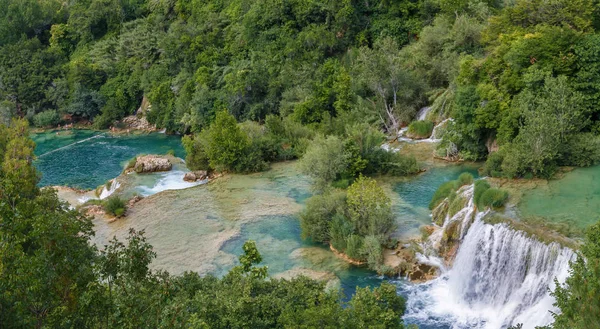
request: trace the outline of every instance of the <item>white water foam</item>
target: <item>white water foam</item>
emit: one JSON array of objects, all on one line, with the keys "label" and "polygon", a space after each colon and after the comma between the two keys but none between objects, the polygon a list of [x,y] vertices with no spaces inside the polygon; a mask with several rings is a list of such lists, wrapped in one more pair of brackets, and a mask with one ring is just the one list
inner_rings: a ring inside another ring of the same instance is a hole
[{"label": "white water foam", "polygon": [[99,197],[100,201],[101,200],[108,198],[111,195],[121,186],[119,182],[115,179],[112,179],[110,189],[107,189],[106,186],[104,186]]},{"label": "white water foam", "polygon": [[142,196],[147,196],[155,194],[163,191],[170,190],[176,190],[188,188],[199,185],[207,183],[208,179],[200,181],[192,182],[187,182],[182,179],[187,172],[180,170],[172,170],[172,171],[161,173],[160,176],[156,182],[152,187],[146,186],[140,186],[136,187]]},{"label": "white water foam", "polygon": [[[487,224],[482,220],[486,213],[482,212],[475,214],[473,224],[470,223],[474,209],[472,198],[472,187],[462,189],[462,195],[469,195],[471,199],[465,208],[451,218],[447,217],[443,228],[436,233],[441,232],[451,222],[461,220],[461,242],[453,267],[436,280],[423,284],[410,286],[405,320],[409,323],[416,323],[433,327],[441,326],[456,329],[476,328],[485,329],[498,329],[521,323],[525,329],[550,324],[553,320],[550,311],[557,311],[553,305],[554,299],[548,291],[554,289],[554,278],[563,283],[568,275],[569,263],[574,257],[573,251],[556,243],[546,244],[528,236],[523,232],[514,230],[506,224]],[[433,263],[436,259],[429,256],[422,256],[426,262]]]},{"label": "white water foam", "polygon": [[421,108],[417,114],[416,118],[418,121],[422,121],[426,119],[427,118],[427,114],[431,111],[432,107],[428,106],[429,107],[425,107]]}]

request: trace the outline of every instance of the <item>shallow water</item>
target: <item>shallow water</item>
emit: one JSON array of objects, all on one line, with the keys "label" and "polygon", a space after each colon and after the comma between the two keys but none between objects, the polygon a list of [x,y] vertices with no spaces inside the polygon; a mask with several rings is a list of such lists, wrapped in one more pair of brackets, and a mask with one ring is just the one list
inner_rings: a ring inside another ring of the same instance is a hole
[{"label": "shallow water", "polygon": [[600,166],[585,168],[579,168],[567,173],[559,180],[551,180],[547,185],[541,186],[531,190],[525,191],[518,208],[522,217],[533,216],[544,217],[544,219],[552,222],[575,226],[582,229],[598,221],[598,214],[600,211]]},{"label": "shallow water", "polygon": [[107,133],[88,130],[71,130],[58,132],[52,131],[30,135],[36,144],[35,153],[37,157],[35,165],[42,174],[41,186],[68,186],[83,189],[92,189],[119,175],[128,160],[139,154],[164,154],[172,149],[179,158],[185,156],[179,137],[156,133],[137,135],[112,135]]},{"label": "shallow water", "polygon": [[[148,196],[131,209],[125,219],[110,223],[100,217],[94,220],[96,235],[94,241],[101,249],[114,235],[123,240],[130,228],[144,230],[157,255],[152,267],[177,274],[187,271],[196,271],[202,274],[222,275],[235,266],[244,241],[255,240],[263,259],[262,265],[268,266],[270,274],[277,277],[289,277],[300,273],[329,280],[341,288],[347,296],[353,294],[356,287],[375,286],[390,278],[383,278],[363,268],[356,268],[339,259],[324,246],[301,240],[297,215],[311,194],[309,180],[297,171],[295,162],[274,164],[268,172],[247,175],[228,175],[206,185],[184,188],[178,166],[171,172],[146,175],[133,174],[123,181],[123,188],[118,192],[127,195],[138,193]],[[68,185],[92,189],[121,173],[124,162],[139,153],[164,153],[172,148],[178,157],[184,155],[178,138],[159,134],[136,136],[113,136],[87,131],[75,131],[71,136],[57,136],[50,133],[33,135],[38,145],[36,152],[39,157],[37,166],[44,176],[41,185]],[[379,178],[390,194],[399,229],[397,236],[413,236],[421,225],[430,223],[430,212],[427,207],[432,195],[441,183],[457,178],[465,170],[477,176],[477,165],[439,166],[428,163],[428,171],[417,176],[408,178]],[[393,279],[402,295],[409,294],[414,286],[401,279]],[[441,324],[423,328],[446,328]],[[186,189],[163,191],[169,187]]]}]

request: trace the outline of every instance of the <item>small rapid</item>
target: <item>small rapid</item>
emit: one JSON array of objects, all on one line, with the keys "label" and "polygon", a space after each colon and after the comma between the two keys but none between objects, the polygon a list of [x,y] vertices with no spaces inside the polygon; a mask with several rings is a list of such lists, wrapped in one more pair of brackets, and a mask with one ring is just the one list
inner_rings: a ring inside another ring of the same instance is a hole
[{"label": "small rapid", "polygon": [[[550,294],[555,285],[554,278],[563,283],[568,275],[569,263],[574,257],[573,251],[556,243],[543,243],[521,231],[515,230],[505,223],[489,224],[484,221],[485,212],[476,212],[472,199],[472,186],[461,190],[462,195],[471,197],[469,203],[454,216],[446,219],[438,234],[454,221],[461,220],[460,244],[452,267],[448,271],[443,267],[439,278],[427,283],[405,287],[408,298],[405,320],[409,323],[418,323],[421,328],[445,328],[462,329],[470,328],[493,329],[503,328],[522,323],[524,328],[533,328],[549,324],[554,320],[550,311],[556,311],[553,305],[554,299]],[[421,258],[431,264],[439,261],[435,257],[420,255]],[[436,235],[431,235],[430,242],[435,245]]]}]

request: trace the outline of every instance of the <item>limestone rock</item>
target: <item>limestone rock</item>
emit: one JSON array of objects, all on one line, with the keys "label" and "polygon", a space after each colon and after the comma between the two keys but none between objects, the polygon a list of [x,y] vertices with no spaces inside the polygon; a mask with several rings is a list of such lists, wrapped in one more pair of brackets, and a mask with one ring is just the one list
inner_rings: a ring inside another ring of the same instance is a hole
[{"label": "limestone rock", "polygon": [[156,155],[148,155],[144,156],[137,157],[134,169],[137,173],[148,173],[153,172],[168,171],[172,169],[172,165],[171,161],[167,158]]},{"label": "limestone rock", "polygon": [[156,126],[150,124],[145,117],[138,117],[134,115],[126,117],[122,120],[122,121],[128,129],[135,130],[152,131],[156,130]]},{"label": "limestone rock", "polygon": [[143,198],[142,196],[136,195],[135,196],[131,198],[128,202],[128,208],[134,207],[133,206],[134,204],[142,200]]},{"label": "limestone rock", "polygon": [[198,180],[203,180],[207,178],[208,178],[208,172],[206,171],[196,171],[192,172],[189,172],[184,175],[184,181],[190,182],[194,182]]}]

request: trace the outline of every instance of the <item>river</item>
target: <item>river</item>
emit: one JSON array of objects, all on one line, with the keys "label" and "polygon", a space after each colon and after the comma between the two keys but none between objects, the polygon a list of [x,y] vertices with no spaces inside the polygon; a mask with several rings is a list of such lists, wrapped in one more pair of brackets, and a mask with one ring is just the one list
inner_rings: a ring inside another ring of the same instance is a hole
[{"label": "river", "polygon": [[[190,270],[205,274],[222,275],[235,265],[244,240],[255,240],[270,274],[276,277],[288,277],[299,274],[325,279],[340,287],[346,295],[352,295],[357,287],[374,286],[385,280],[394,282],[398,287],[398,292],[408,298],[407,322],[426,329],[459,328],[500,328],[519,316],[535,310],[542,319],[534,324],[546,324],[549,313],[541,309],[551,307],[545,292],[553,277],[566,271],[565,256],[557,260],[559,246],[549,246],[518,234],[502,224],[475,223],[463,239],[454,267],[432,282],[416,285],[399,278],[384,278],[364,269],[353,267],[338,259],[326,248],[301,239],[297,215],[310,195],[308,179],[298,172],[294,162],[274,164],[269,171],[248,175],[228,175],[207,185],[189,186],[181,184],[185,169],[181,168],[170,174],[154,174],[135,182],[137,191],[147,191],[147,197],[136,205],[125,219],[110,223],[102,219],[95,219],[96,243],[102,247],[113,235],[123,239],[130,227],[143,229],[158,255],[153,266],[177,274]],[[94,188],[119,175],[125,163],[136,154],[173,152],[178,156],[184,156],[178,137],[155,133],[135,136],[117,136],[89,131],[75,131],[65,136],[49,132],[35,135],[37,160],[36,165],[43,176],[41,185],[66,185],[81,188]],[[464,171],[477,175],[477,165],[444,165],[431,161],[426,163],[427,171],[414,177],[379,179],[391,197],[398,227],[397,236],[404,238],[420,234],[419,227],[431,222],[428,203],[438,186],[446,181],[455,179]],[[529,265],[519,263],[534,254],[539,256],[539,262],[532,265],[538,272],[528,272]],[[497,259],[513,260],[515,268],[507,270]],[[495,258],[477,258],[480,251],[486,251],[486,255],[496,254]],[[532,294],[526,304],[514,303],[523,297]],[[546,280],[535,286],[526,282],[542,278]],[[523,200],[536,200],[535,193],[530,193]],[[509,280],[501,280],[504,274]],[[502,245],[510,248],[498,249]]]}]

